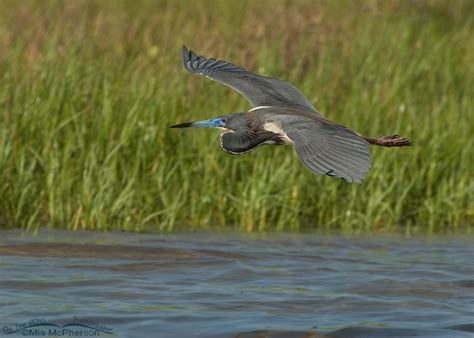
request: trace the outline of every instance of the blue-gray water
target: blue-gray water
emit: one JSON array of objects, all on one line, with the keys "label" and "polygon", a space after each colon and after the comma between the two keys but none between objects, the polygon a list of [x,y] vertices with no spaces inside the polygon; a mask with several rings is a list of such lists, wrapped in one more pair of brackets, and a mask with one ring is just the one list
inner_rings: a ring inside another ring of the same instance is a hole
[{"label": "blue-gray water", "polygon": [[104,326],[120,337],[403,337],[474,337],[474,237],[446,235],[409,238],[398,236],[376,236],[347,238],[335,235],[305,234],[280,234],[252,235],[197,233],[166,235],[146,234],[43,231],[36,237],[15,231],[2,231],[0,235],[0,327],[7,338],[29,333],[21,330],[6,334],[34,319],[61,326],[74,321]]}]

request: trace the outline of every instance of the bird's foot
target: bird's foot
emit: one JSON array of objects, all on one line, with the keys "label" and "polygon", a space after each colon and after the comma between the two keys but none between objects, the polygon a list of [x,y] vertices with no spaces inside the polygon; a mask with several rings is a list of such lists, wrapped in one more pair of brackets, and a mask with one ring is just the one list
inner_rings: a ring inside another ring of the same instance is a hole
[{"label": "bird's foot", "polygon": [[403,138],[398,135],[393,135],[389,136],[385,136],[375,139],[365,139],[371,144],[387,147],[397,147],[412,146],[413,142],[406,138]]}]

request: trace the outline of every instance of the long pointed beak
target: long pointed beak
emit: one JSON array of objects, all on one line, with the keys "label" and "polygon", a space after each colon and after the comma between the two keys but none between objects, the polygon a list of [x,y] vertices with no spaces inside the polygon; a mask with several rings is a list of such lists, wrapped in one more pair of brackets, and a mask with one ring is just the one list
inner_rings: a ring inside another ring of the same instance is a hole
[{"label": "long pointed beak", "polygon": [[179,128],[200,127],[215,128],[222,127],[224,124],[221,118],[216,118],[214,119],[206,120],[195,122],[191,122],[174,125],[169,127],[170,128]]}]

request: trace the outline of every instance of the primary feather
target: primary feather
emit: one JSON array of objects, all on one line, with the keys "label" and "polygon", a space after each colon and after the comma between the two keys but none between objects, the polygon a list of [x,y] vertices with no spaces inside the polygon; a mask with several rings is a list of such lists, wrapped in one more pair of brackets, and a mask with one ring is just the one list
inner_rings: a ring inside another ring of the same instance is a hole
[{"label": "primary feather", "polygon": [[245,97],[254,107],[263,106],[284,106],[295,107],[319,114],[313,106],[304,95],[295,87],[289,83],[276,79],[257,75],[245,69],[225,61],[211,58],[208,59],[203,56],[199,56],[192,51],[183,46],[182,53],[182,59],[184,67],[190,72],[200,74],[219,82],[235,90]]}]

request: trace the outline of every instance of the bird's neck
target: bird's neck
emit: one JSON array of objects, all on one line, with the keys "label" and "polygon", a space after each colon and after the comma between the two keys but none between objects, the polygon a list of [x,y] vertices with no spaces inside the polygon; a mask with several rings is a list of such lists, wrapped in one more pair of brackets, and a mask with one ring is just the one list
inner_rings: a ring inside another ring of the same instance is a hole
[{"label": "bird's neck", "polygon": [[243,154],[248,152],[252,150],[260,145],[271,142],[275,144],[280,144],[279,140],[275,138],[275,134],[264,130],[254,130],[247,128],[241,130],[237,131],[224,131],[221,135],[220,142],[221,140],[221,146],[223,150],[232,154]]}]

